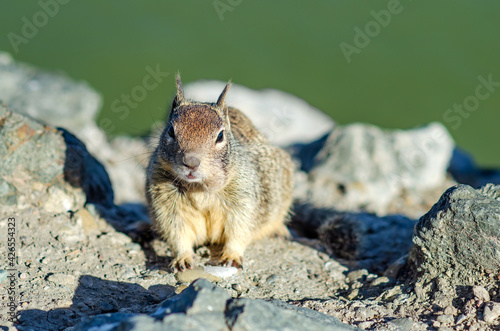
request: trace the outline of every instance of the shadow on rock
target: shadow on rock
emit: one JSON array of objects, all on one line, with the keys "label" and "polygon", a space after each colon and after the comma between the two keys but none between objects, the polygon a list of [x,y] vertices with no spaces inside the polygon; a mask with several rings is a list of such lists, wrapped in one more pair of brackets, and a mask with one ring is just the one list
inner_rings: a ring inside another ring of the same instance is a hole
[{"label": "shadow on rock", "polygon": [[107,172],[104,166],[89,153],[83,142],[63,128],[58,128],[62,133],[66,146],[66,155],[64,167],[64,179],[74,187],[78,187],[82,189],[87,197],[86,206],[89,209],[94,209],[95,213],[107,221],[114,229],[127,235],[134,241],[140,244],[147,259],[146,266],[148,269],[154,266],[167,270],[171,260],[167,257],[159,256],[153,248],[151,242],[155,235],[152,229],[148,214],[147,207],[141,203],[128,203],[119,205],[115,205],[114,200],[114,192]]},{"label": "shadow on rock", "polygon": [[294,207],[294,214],[290,227],[298,233],[310,238],[318,238],[326,249],[328,253],[344,260],[348,267],[364,268],[373,273],[381,274],[395,261],[408,253],[412,244],[412,237],[415,221],[400,215],[392,215],[381,217],[369,213],[355,212],[341,212],[327,208],[318,208],[308,204],[297,203]]},{"label": "shadow on rock", "polygon": [[111,182],[104,166],[89,153],[83,142],[63,128],[58,128],[62,133],[66,146],[66,154],[64,168],[64,179],[74,187],[79,187],[85,192],[87,199],[86,204],[93,204],[99,215],[103,218],[117,230],[128,235],[135,241],[146,241],[151,238],[150,223],[145,205],[137,203],[122,204],[118,206],[114,204],[114,194]]},{"label": "shadow on rock", "polygon": [[79,323],[86,317],[106,313],[116,313],[125,316],[132,315],[128,313],[149,313],[156,309],[156,304],[175,294],[174,288],[167,285],[159,285],[151,286],[148,291],[139,285],[130,283],[109,281],[87,275],[80,277],[78,286],[75,292],[72,305],[67,308],[62,308],[46,311],[36,309],[23,311],[19,312],[19,321],[18,325],[24,330],[61,330]]}]

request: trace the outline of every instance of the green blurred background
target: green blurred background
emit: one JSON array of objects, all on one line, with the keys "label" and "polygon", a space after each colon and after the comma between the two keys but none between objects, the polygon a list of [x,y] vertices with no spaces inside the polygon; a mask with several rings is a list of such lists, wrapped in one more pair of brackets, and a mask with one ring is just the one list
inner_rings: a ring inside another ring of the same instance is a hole
[{"label": "green blurred background", "polygon": [[[22,37],[23,17],[32,22],[34,15],[43,10],[41,3],[53,3],[57,0],[25,1],[4,1],[0,13],[0,50],[11,52],[15,59],[50,69],[61,69],[75,79],[88,81],[105,99],[99,119],[109,118],[115,127],[108,134],[142,134],[150,128],[153,121],[163,119],[174,90],[173,74],[180,69],[185,83],[200,79],[229,80],[255,89],[274,88],[294,94],[327,113],[338,123],[366,122],[389,128],[408,128],[434,121],[441,121],[447,126],[459,146],[473,154],[480,165],[500,167],[500,157],[497,134],[500,117],[500,87],[479,103],[478,109],[447,121],[443,117],[446,111],[475,93],[479,76],[492,75],[493,81],[500,82],[500,1],[419,1],[401,0],[398,6],[396,1],[297,1],[229,0],[202,1],[60,0],[58,12],[49,19],[27,43],[19,44],[17,54],[8,37],[10,31]],[[111,111],[112,102],[142,83],[147,67],[157,67],[171,75],[149,93],[124,120],[119,117],[123,114]],[[355,46],[355,27],[365,30],[366,25],[372,29],[369,44],[352,54],[348,63],[340,47],[342,42]],[[386,26],[376,23],[372,11],[387,10],[388,6],[397,9]]]}]

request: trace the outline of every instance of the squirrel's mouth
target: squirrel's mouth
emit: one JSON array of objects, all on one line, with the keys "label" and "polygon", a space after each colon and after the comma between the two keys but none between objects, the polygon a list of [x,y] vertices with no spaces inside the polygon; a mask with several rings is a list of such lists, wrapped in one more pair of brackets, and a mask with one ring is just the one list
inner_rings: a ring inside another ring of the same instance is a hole
[{"label": "squirrel's mouth", "polygon": [[184,177],[186,181],[192,183],[197,182],[201,182],[201,176],[197,174],[193,171],[190,171],[186,173],[188,174],[184,174]]}]

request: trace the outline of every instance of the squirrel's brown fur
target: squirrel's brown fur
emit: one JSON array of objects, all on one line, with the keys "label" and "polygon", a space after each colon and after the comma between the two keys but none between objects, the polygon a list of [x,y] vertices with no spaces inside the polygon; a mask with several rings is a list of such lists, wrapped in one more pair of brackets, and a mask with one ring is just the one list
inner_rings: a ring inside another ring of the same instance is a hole
[{"label": "squirrel's brown fur", "polygon": [[193,266],[193,247],[205,244],[212,244],[222,248],[219,264],[241,267],[243,253],[248,244],[254,240],[275,234],[289,235],[285,225],[292,200],[293,168],[290,156],[280,148],[272,146],[243,113],[224,104],[229,85],[227,85],[216,103],[191,102],[184,98],[179,74],[177,80],[177,93],[170,112],[167,125],[152,156],[147,170],[146,193],[150,214],[157,230],[167,241],[174,255],[172,266],[180,271]]}]

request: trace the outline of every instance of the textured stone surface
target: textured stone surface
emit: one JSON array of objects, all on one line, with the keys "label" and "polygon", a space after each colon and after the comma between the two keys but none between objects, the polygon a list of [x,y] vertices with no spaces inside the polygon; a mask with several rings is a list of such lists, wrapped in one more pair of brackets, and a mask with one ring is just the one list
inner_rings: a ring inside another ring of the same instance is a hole
[{"label": "textured stone surface", "polygon": [[453,285],[485,285],[495,283],[500,272],[500,186],[490,185],[478,190],[466,185],[458,185],[447,190],[429,212],[420,219],[415,228],[413,241],[414,245],[410,251],[409,266],[420,284],[425,284],[439,278]]},{"label": "textured stone surface", "polygon": [[[411,193],[417,195],[440,186],[445,181],[447,168],[454,146],[453,140],[445,128],[440,123],[432,123],[427,126],[410,130],[383,130],[372,125],[354,124],[335,128],[326,138],[322,138],[323,144],[311,162],[312,155],[298,151],[298,157],[302,157],[303,170],[308,171],[308,189],[304,198],[317,206],[330,207],[341,210],[365,210],[385,214],[392,201],[404,193]],[[311,148],[318,151],[318,142],[313,142]],[[309,148],[306,144],[302,149]]]},{"label": "textured stone surface", "polygon": [[164,301],[152,316],[142,315],[125,315],[120,313],[97,316],[75,327],[74,331],[86,331],[98,328],[109,330],[132,330],[136,331],[149,330],[319,330],[355,330],[355,328],[341,323],[337,318],[329,316],[304,308],[293,307],[283,302],[276,301],[272,303],[254,299],[233,299],[223,290],[203,279],[194,282],[180,294]]},{"label": "textured stone surface", "polygon": [[[301,99],[281,91],[269,89],[257,91],[237,84],[233,84],[227,97],[227,104],[240,110],[251,119],[254,124],[261,130],[272,143],[282,146],[287,146],[296,143],[304,143],[312,141],[327,133],[334,125],[333,120],[319,110],[311,106]],[[213,81],[198,81],[186,85],[185,90],[186,97],[201,101],[215,101],[227,82]]]},{"label": "textured stone surface", "polygon": [[127,202],[144,202],[144,180],[145,166],[147,162],[148,149],[144,141],[138,138],[124,137],[108,138],[103,130],[97,126],[95,120],[101,105],[101,99],[98,93],[85,82],[77,82],[60,72],[52,72],[36,68],[32,66],[14,61],[8,53],[0,52],[0,100],[9,105],[10,109],[16,112],[28,115],[53,127],[61,127],[69,131],[85,144],[87,150],[102,162],[107,168],[116,193],[116,202],[120,204]]},{"label": "textured stone surface", "polygon": [[45,71],[26,64],[16,63],[8,53],[0,52],[0,100],[6,103],[14,110],[40,120],[55,127],[60,126],[74,132],[79,136],[95,135],[98,130],[94,120],[101,105],[101,97],[86,82],[75,82],[65,75],[59,72],[58,73]]},{"label": "textured stone surface", "polygon": [[61,132],[55,129],[7,109],[4,105],[0,105],[0,204],[5,208],[9,206],[13,208],[43,205],[47,211],[55,214],[62,213],[72,210],[76,211],[82,207],[85,199],[81,192],[72,190],[70,186],[64,180],[63,176],[66,146]]}]

